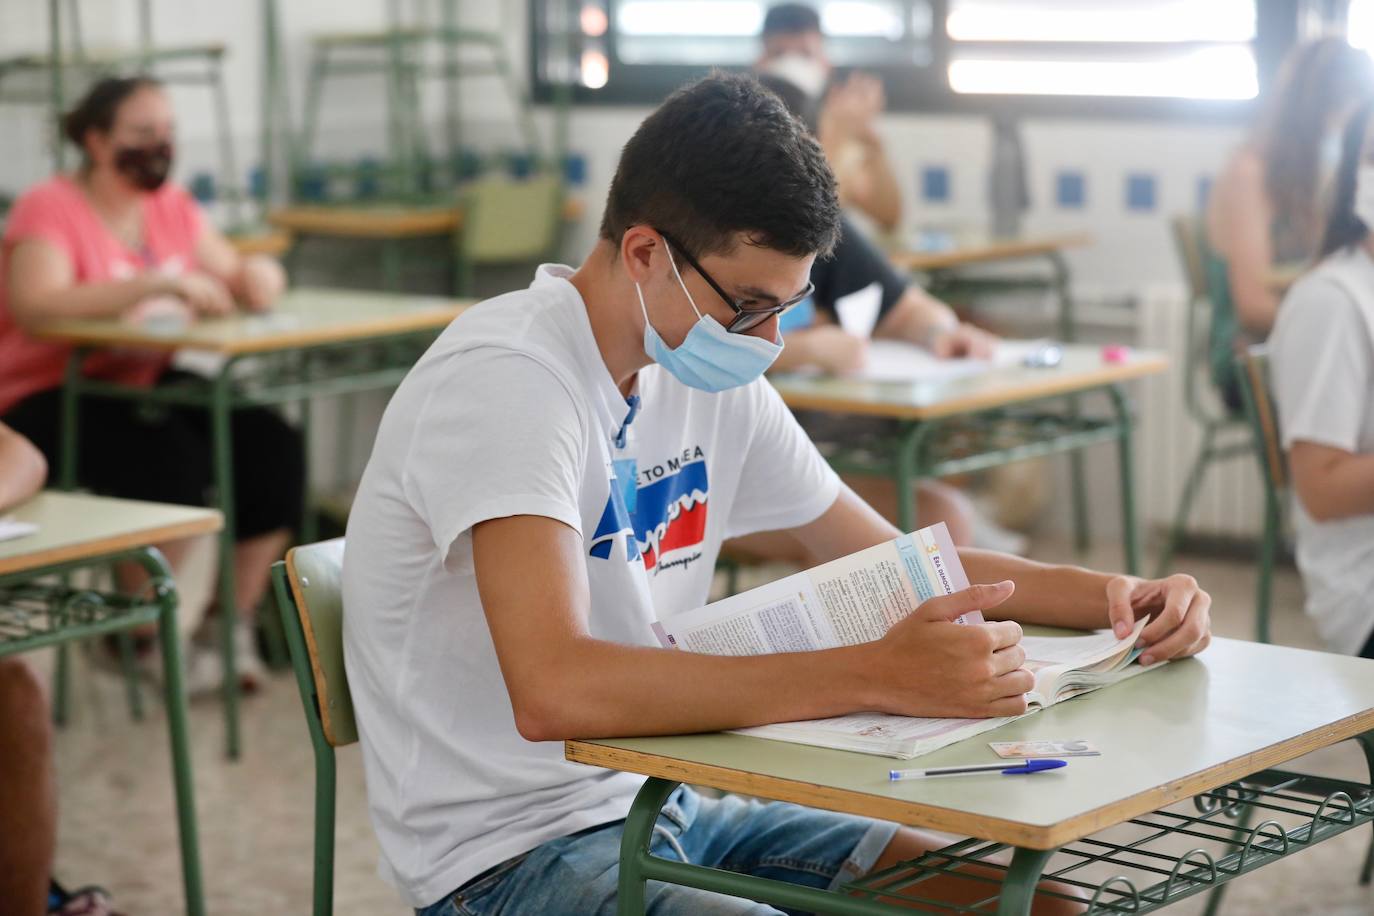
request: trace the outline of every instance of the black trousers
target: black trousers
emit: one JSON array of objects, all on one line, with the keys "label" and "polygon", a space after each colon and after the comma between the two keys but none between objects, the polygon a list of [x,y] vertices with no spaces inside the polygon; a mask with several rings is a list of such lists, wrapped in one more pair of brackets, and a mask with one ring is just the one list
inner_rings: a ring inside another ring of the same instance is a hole
[{"label": "black trousers", "polygon": [[[130,400],[83,397],[79,411],[78,485],[102,495],[189,505],[208,505],[214,481],[209,416],[207,410],[170,405],[143,405]],[[303,446],[300,433],[275,412],[265,408],[246,408],[232,412],[232,446],[236,535],[241,540],[284,528],[299,529],[305,475]],[[16,405],[1,420],[31,440],[45,455],[54,476],[60,464],[61,392],[57,388],[33,395]],[[185,373],[167,372],[157,384],[164,385],[188,379]]]}]

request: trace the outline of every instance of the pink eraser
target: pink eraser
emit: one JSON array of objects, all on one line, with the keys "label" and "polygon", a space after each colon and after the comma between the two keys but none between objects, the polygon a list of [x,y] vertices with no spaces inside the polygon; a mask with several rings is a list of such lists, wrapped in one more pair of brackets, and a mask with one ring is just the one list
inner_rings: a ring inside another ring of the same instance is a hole
[{"label": "pink eraser", "polygon": [[1107,345],[1102,348],[1101,353],[1103,361],[1110,363],[1124,363],[1130,358],[1130,348],[1122,345]]}]

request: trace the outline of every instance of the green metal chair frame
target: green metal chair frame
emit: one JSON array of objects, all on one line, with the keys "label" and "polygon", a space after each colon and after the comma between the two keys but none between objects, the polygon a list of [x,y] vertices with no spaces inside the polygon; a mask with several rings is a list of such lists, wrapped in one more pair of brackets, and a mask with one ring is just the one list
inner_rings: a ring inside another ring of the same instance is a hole
[{"label": "green metal chair frame", "polygon": [[1248,435],[1241,436],[1247,425],[1246,417],[1218,411],[1208,404],[1203,390],[1211,384],[1208,331],[1211,325],[1212,297],[1209,293],[1206,268],[1207,252],[1202,218],[1192,215],[1180,215],[1171,220],[1174,240],[1183,264],[1189,294],[1184,375],[1184,400],[1188,414],[1201,429],[1202,441],[1190,466],[1157,568],[1159,576],[1167,573],[1185,530],[1199,488],[1211,464],[1253,454],[1253,445]]},{"label": "green metal chair frame", "polygon": [[1269,362],[1266,348],[1261,344],[1249,348],[1239,364],[1237,373],[1246,416],[1254,438],[1254,450],[1258,460],[1265,491],[1264,529],[1258,555],[1256,639],[1260,642],[1270,642],[1270,616],[1273,569],[1284,522],[1283,508],[1290,481],[1269,374]]},{"label": "green metal chair frame", "polygon": [[271,568],[273,585],[314,751],[316,783],[315,790],[313,916],[327,916],[333,912],[333,882],[336,791],[336,749],[358,742],[358,732],[344,666],[341,580],[344,543],[342,538],[294,548]]},{"label": "green metal chair frame", "polygon": [[532,264],[555,257],[561,241],[563,225],[564,185],[556,173],[543,173],[527,179],[485,178],[475,181],[465,190],[461,201],[462,221],[455,238],[454,286],[458,296],[474,296],[475,269],[481,266]]}]

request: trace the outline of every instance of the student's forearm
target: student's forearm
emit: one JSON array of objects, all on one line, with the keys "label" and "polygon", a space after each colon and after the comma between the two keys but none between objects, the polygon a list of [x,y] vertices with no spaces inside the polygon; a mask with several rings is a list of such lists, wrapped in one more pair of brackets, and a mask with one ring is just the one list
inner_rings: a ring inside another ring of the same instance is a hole
[{"label": "student's forearm", "polygon": [[867,145],[864,167],[868,172],[868,198],[864,203],[864,210],[888,232],[894,232],[900,227],[902,194],[894,173],[880,142],[874,138]]},{"label": "student's forearm", "polygon": [[626,646],[587,637],[561,649],[558,659],[545,659],[545,668],[536,678],[506,676],[520,733],[530,741],[704,732],[790,720],[831,716],[880,706],[870,675],[874,667],[865,660],[873,644],[814,652],[740,657],[713,656],[682,651]]},{"label": "student's forearm", "polygon": [[47,467],[43,454],[27,440],[0,426],[0,512],[25,500],[41,489],[45,480]]},{"label": "student's forearm", "polygon": [[1108,626],[1107,583],[1114,576],[1073,566],[1045,564],[1015,556],[965,547],[958,552],[971,583],[989,583],[1010,579],[1016,583],[1015,594],[993,612],[986,615],[990,619],[1012,619],[1021,623],[1087,629]]},{"label": "student's forearm", "polygon": [[22,327],[31,328],[52,321],[68,319],[115,317],[147,297],[172,293],[174,288],[169,277],[153,273],[146,273],[130,279],[73,285],[54,292],[40,292],[19,296],[11,295],[15,318]]},{"label": "student's forearm", "polygon": [[911,286],[878,325],[874,333],[875,338],[900,340],[928,347],[938,333],[956,328],[960,325],[957,316],[949,306],[915,286]]}]

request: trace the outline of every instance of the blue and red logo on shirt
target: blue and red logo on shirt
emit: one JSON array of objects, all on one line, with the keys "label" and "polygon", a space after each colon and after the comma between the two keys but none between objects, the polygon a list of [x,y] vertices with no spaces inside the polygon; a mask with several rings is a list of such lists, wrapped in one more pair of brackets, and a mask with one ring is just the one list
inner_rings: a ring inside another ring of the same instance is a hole
[{"label": "blue and red logo on shirt", "polygon": [[590,555],[609,560],[616,539],[624,535],[627,560],[642,558],[647,570],[657,570],[665,554],[701,545],[705,540],[709,485],[704,451],[697,446],[672,459],[637,473],[634,461],[617,461],[607,504],[592,538]]}]

